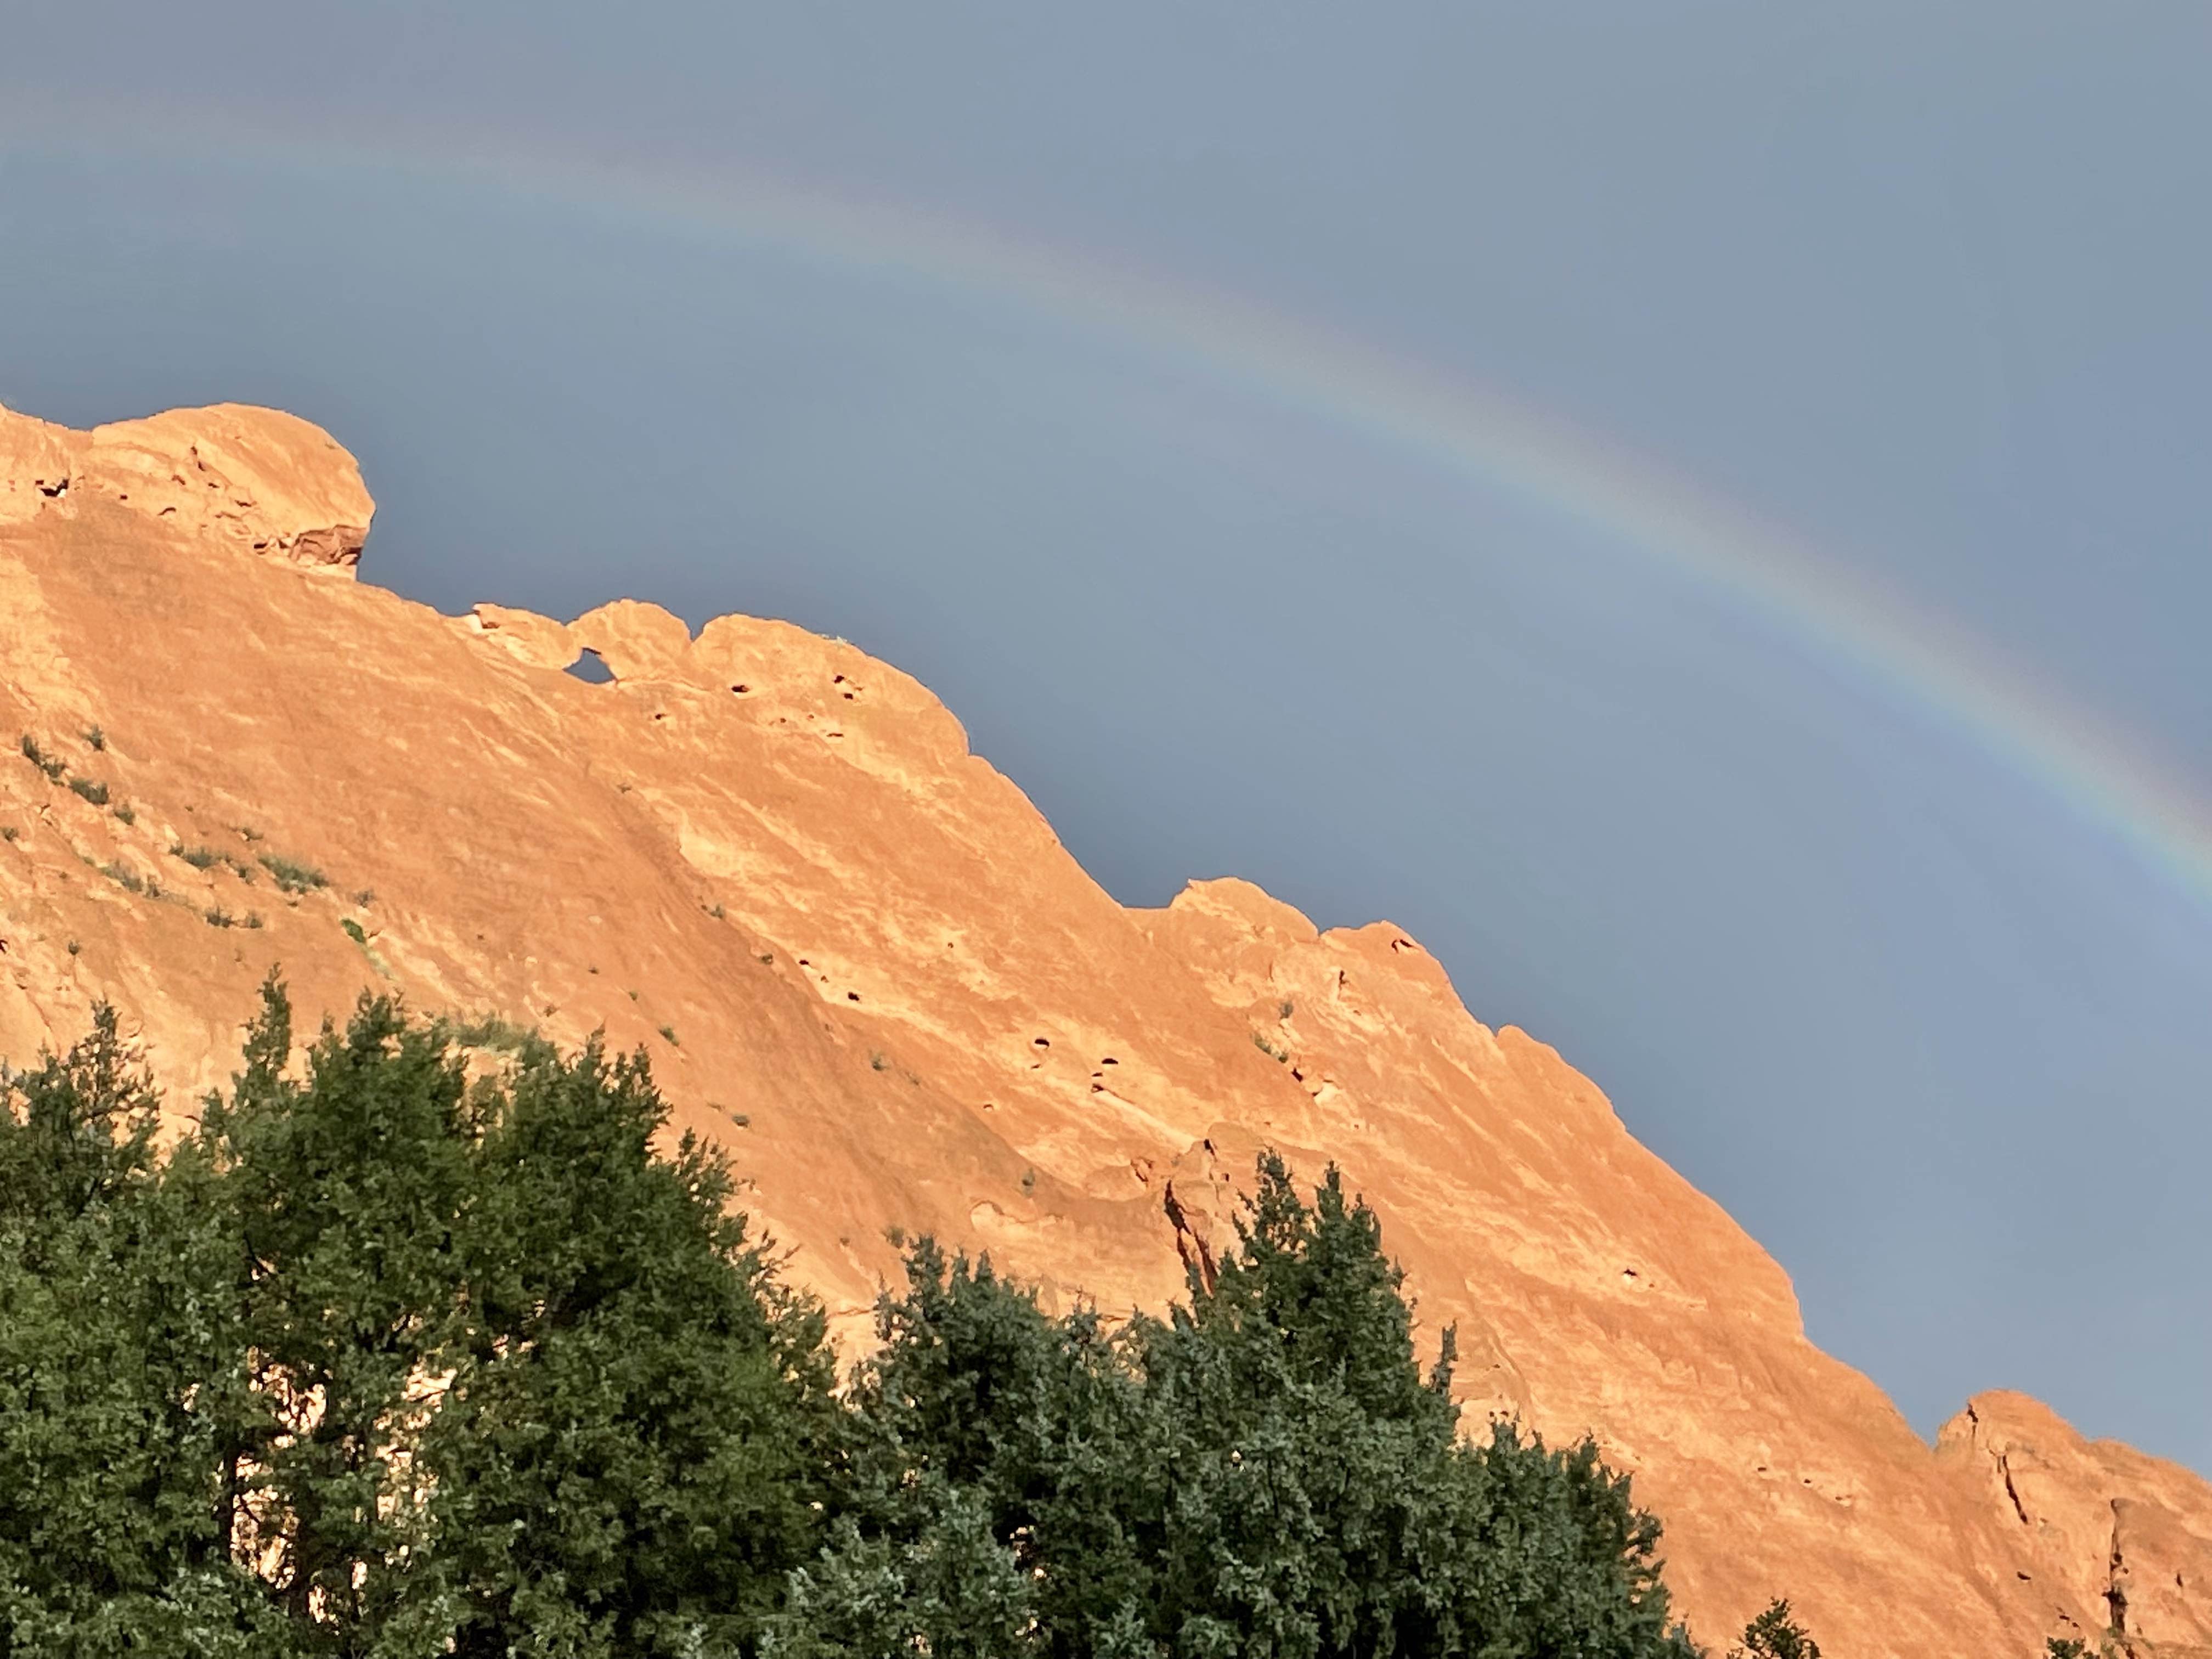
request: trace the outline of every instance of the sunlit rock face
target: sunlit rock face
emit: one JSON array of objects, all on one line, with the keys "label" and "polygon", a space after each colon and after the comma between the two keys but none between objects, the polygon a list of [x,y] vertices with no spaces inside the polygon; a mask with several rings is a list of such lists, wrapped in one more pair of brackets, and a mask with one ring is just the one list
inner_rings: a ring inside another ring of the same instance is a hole
[{"label": "sunlit rock face", "polygon": [[2021,1580],[2040,1594],[2054,1622],[2081,1623],[2072,1633],[2094,1648],[2100,1632],[2119,1632],[2124,1651],[2145,1656],[2203,1652],[2212,1640],[2212,1507],[2208,1507],[2206,1483],[2189,1472],[2112,1441],[2088,1442],[2043,1404],[2017,1393],[2001,1391],[1978,1395],[1938,1435],[1939,1457],[1982,1486],[1984,1502],[2016,1523]]},{"label": "sunlit rock face", "polygon": [[[456,619],[349,580],[374,510],[352,458],[319,429],[285,414],[224,405],[76,433],[0,411],[0,1054],[19,1065],[75,1036],[103,998],[124,1011],[181,1115],[232,1069],[256,986],[280,963],[304,1018],[342,1012],[365,990],[649,1051],[678,1127],[720,1143],[739,1175],[741,1199],[856,1345],[896,1254],[886,1232],[933,1232],[1042,1282],[1048,1302],[1158,1306],[1224,1247],[1238,1185],[1268,1145],[1313,1175],[1333,1158],[1382,1215],[1429,1340],[1455,1324],[1469,1412],[1515,1413],[1555,1439],[1592,1432],[1666,1520],[1668,1575],[1699,1638],[1716,1645],[1781,1593],[1838,1659],[2029,1659],[2050,1636],[2118,1631],[2143,1656],[2212,1651],[2212,1488],[2181,1469],[2075,1433],[2020,1396],[1982,1397],[1929,1449],[1869,1381],[1807,1343],[1787,1277],[1729,1218],[1628,1135],[1600,1092],[1537,1039],[1471,1018],[1436,960],[1389,924],[1328,932],[1243,881],[1195,882],[1162,911],[1124,909],[1081,870],[1018,787],[969,750],[961,724],[919,683],[848,645],[780,623],[728,616],[698,634],[659,607],[624,600],[564,623],[488,603]],[[613,677],[595,685],[564,672],[589,652]]]},{"label": "sunlit rock face", "polygon": [[177,410],[80,433],[0,410],[0,526],[32,522],[50,511],[64,519],[88,497],[100,498],[189,537],[350,575],[368,535],[374,507],[351,456],[320,429],[282,411],[222,404],[209,409]]}]

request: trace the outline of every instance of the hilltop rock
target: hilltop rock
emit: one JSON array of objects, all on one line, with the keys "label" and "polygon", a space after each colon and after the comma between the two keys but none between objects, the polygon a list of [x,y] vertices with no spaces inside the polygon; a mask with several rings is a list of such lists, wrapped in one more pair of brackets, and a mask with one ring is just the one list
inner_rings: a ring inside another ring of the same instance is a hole
[{"label": "hilltop rock", "polygon": [[0,409],[0,527],[27,522],[66,495],[85,434]]},{"label": "hilltop rock", "polygon": [[[1408,1273],[1425,1340],[1456,1323],[1470,1407],[1517,1414],[1554,1439],[1592,1432],[1667,1521],[1668,1575],[1702,1639],[1718,1646],[1771,1595],[1785,1593],[1838,1659],[2033,1659],[2047,1635],[2101,1632],[2123,1598],[2125,1638],[2168,1656],[2212,1642],[2212,1487],[2181,1469],[2075,1434],[2032,1402],[1985,1395],[1931,1449],[1869,1382],[1807,1342],[1788,1278],[1723,1212],[1628,1135],[1601,1093],[1537,1039],[1471,1018],[1437,960],[1389,924],[1327,931],[1245,882],[1198,881],[1162,910],[1125,909],[1097,886],[926,688],[854,647],[781,623],[720,617],[697,635],[659,607],[623,600],[566,623],[486,604],[452,619],[368,586],[310,579],[351,568],[372,514],[350,457],[288,416],[225,407],[78,433],[0,416],[0,734],[27,733],[62,776],[0,759],[1,1055],[20,1063],[81,1030],[97,999],[123,1009],[179,1107],[231,1071],[256,984],[282,963],[304,1020],[387,988],[421,1010],[500,1014],[573,1044],[595,1030],[649,1051],[676,1121],[725,1147],[747,1205],[854,1342],[896,1255],[885,1231],[930,1231],[1041,1281],[1049,1303],[1159,1305],[1221,1247],[1257,1150],[1272,1144],[1309,1174],[1333,1158],[1376,1206]],[[588,649],[614,676],[594,686],[561,672]],[[322,878],[282,891],[264,859]],[[108,786],[105,808],[64,787],[70,774]]]},{"label": "hilltop rock", "polygon": [[[2018,1393],[1998,1391],[1978,1396],[1938,1434],[1939,1456],[1983,1486],[1986,1506],[2017,1523],[2021,1555],[2035,1565],[2019,1579],[2046,1599],[2053,1620],[2092,1644],[2107,1627],[2148,1656],[2212,1651],[2212,1511],[2205,1507],[2206,1483],[2188,1471],[2112,1441],[2088,1442],[2045,1406]],[[2076,1624],[2084,1607],[2093,1615],[2088,1625]]]},{"label": "hilltop rock", "polygon": [[46,510],[68,514],[88,495],[101,496],[179,533],[350,575],[368,535],[374,508],[353,457],[319,428],[282,411],[226,404],[208,409],[180,410],[80,433],[0,410],[0,526],[27,522]]}]

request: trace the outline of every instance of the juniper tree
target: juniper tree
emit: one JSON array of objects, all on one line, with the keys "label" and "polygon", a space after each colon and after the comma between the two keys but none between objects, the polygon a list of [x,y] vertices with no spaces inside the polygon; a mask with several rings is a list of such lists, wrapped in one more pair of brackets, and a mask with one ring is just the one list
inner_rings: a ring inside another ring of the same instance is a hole
[{"label": "juniper tree", "polygon": [[1450,1346],[1425,1377],[1414,1359],[1412,1318],[1373,1213],[1347,1198],[1333,1170],[1307,1205],[1279,1158],[1262,1159],[1255,1195],[1213,1283],[1192,1276],[1188,1304],[1109,1333],[1092,1310],[1048,1319],[1029,1291],[924,1241],[909,1254],[907,1290],[881,1309],[882,1353],[861,1376],[836,1542],[798,1582],[780,1638],[785,1651],[887,1655],[954,1642],[977,1654],[1326,1656],[1498,1652],[1633,1659],[1691,1651],[1671,1622],[1654,1554],[1659,1529],[1589,1445],[1557,1452],[1504,1425],[1477,1447],[1460,1442],[1449,1395]]}]

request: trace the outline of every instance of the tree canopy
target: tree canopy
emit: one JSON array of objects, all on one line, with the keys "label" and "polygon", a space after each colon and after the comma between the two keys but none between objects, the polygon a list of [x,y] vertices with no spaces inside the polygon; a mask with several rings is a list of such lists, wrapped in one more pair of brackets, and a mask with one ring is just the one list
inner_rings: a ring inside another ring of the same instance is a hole
[{"label": "tree canopy", "polygon": [[708,1148],[665,1137],[667,1114],[642,1058],[527,1042],[495,1075],[475,1078],[453,1029],[373,998],[296,1052],[283,988],[271,981],[233,1080],[165,1155],[155,1149],[155,1095],[106,1009],[72,1050],[0,1088],[0,1656],[783,1656],[1301,1659],[1431,1655],[1613,1659],[1689,1655],[1659,1571],[1659,1528],[1589,1443],[1555,1449],[1504,1422],[1465,1439],[1449,1393],[1452,1347],[1424,1375],[1411,1313],[1376,1218],[1330,1170],[1309,1195],[1271,1155],[1218,1273],[1164,1315],[1045,1314],[1032,1290],[924,1238],[879,1308],[880,1346],[840,1385],[818,1308],[781,1283]]},{"label": "tree canopy", "polygon": [[1660,1530],[1587,1444],[1556,1451],[1501,1423],[1478,1445],[1461,1441],[1449,1395],[1450,1347],[1425,1378],[1414,1360],[1412,1319],[1373,1213],[1346,1197],[1334,1170],[1307,1203],[1280,1160],[1267,1157],[1237,1241],[1210,1285],[1194,1274],[1187,1304],[1109,1329],[1092,1310],[1048,1318],[1029,1291],[925,1243],[909,1258],[907,1291],[882,1308],[882,1348],[858,1378],[839,1522],[824,1559],[798,1575],[785,1650],[794,1652],[1296,1656],[1478,1654],[1646,1656],[1690,1652],[1672,1626],[1655,1553]]}]

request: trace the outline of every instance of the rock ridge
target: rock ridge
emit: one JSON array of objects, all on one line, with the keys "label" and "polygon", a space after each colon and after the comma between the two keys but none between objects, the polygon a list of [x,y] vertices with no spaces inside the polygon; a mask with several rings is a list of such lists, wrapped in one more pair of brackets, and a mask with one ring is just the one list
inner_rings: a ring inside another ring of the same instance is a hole
[{"label": "rock ridge", "polygon": [[[1978,1395],[1929,1448],[1870,1382],[1807,1342],[1788,1277],[1723,1212],[1628,1135],[1602,1094],[1535,1037],[1476,1022],[1435,958],[1390,924],[1325,930],[1245,881],[1197,880],[1159,909],[1124,908],[1075,864],[1032,805],[920,683],[853,647],[782,623],[725,616],[697,631],[657,605],[621,599],[565,622],[489,604],[450,618],[350,577],[374,511],[353,459],[317,428],[279,412],[225,405],[75,432],[0,410],[0,736],[27,749],[0,761],[0,1056],[19,1064],[76,1034],[99,999],[121,1009],[179,1109],[235,1066],[240,1019],[263,975],[281,963],[303,1017],[343,1010],[363,988],[398,990],[415,1008],[482,1014],[648,1049],[678,1126],[724,1148],[750,1210],[850,1334],[897,1258],[885,1230],[929,1231],[1039,1280],[1048,1301],[1157,1305],[1210,1262],[1262,1146],[1312,1172],[1333,1158],[1380,1212],[1428,1333],[1456,1323],[1469,1408],[1517,1414],[1551,1437],[1593,1433],[1668,1522],[1668,1575],[1702,1641],[1718,1645],[1771,1595],[1788,1594],[1835,1655],[2026,1659],[2050,1636],[2103,1637],[2137,1656],[2212,1654],[2212,1486],[2179,1468],[2078,1433],[2023,1395]],[[589,652],[611,676],[594,685],[563,672]]]},{"label": "rock ridge", "polygon": [[304,566],[351,574],[368,533],[374,508],[353,458],[319,428],[283,412],[235,404],[178,410],[79,432],[0,409],[0,526],[26,524],[45,513],[68,514],[89,493],[187,534],[214,538]]}]

